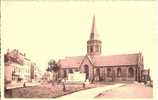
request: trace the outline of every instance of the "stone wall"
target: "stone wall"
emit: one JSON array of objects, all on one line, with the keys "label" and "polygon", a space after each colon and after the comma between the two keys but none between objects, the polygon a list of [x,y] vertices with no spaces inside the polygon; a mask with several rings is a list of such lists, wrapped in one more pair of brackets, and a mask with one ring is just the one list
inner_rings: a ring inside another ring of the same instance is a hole
[{"label": "stone wall", "polygon": [[[106,66],[104,67],[95,67],[94,70],[94,77],[95,81],[108,81],[106,82],[111,81],[135,81],[136,79],[137,74],[136,73],[136,66]],[[132,68],[133,70],[133,76],[129,76],[130,72],[129,74],[129,68]],[[120,74],[118,74],[118,68],[122,69],[121,70]],[[109,72],[110,74],[108,75],[108,69],[112,70],[110,71],[112,72]],[[99,73],[97,72],[98,68],[100,72]]]},{"label": "stone wall", "polygon": [[[93,67],[89,64],[88,63],[89,71],[89,78],[88,78],[90,81],[94,79],[94,81],[102,81],[109,82],[116,81],[114,82],[125,81],[136,81],[137,78],[139,74],[137,74],[137,69],[136,71],[137,66],[130,66],[132,65],[128,66],[108,66],[98,67],[94,67],[94,74],[93,71]],[[71,72],[68,70],[72,69],[73,73],[74,72],[78,69],[79,69],[79,71],[82,73],[84,73],[84,64],[80,69],[79,68],[72,68],[61,69],[60,72],[61,77],[64,78],[64,70],[66,71],[66,75],[69,75],[67,74]],[[129,68],[131,68],[133,71],[133,76],[130,76]],[[120,74],[118,74],[118,68],[122,69],[121,70]],[[108,74],[108,69],[112,70],[111,71],[109,75]]]}]

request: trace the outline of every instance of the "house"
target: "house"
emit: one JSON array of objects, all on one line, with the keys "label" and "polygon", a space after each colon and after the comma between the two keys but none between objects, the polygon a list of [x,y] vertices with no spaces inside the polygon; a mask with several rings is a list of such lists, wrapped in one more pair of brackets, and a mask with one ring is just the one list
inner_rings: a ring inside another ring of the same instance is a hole
[{"label": "house", "polygon": [[23,54],[17,50],[15,49],[11,50],[8,50],[4,57],[5,63],[4,62],[5,66],[5,81],[6,83],[19,82],[23,81],[28,82],[33,81],[31,80],[35,79],[36,74],[40,71],[34,69],[37,69],[37,66],[34,65],[37,65],[30,60],[31,59],[26,58],[25,54]]}]

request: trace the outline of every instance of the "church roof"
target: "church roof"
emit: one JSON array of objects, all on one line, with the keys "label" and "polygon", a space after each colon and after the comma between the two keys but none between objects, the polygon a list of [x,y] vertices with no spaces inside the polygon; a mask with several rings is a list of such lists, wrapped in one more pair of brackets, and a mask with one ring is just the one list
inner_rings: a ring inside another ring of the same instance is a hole
[{"label": "church roof", "polygon": [[84,58],[84,56],[76,56],[72,57],[67,57],[64,59],[60,59],[58,63],[60,64],[62,68],[74,68],[79,67],[81,63]]},{"label": "church roof", "polygon": [[[92,62],[95,66],[113,66],[128,65],[137,65],[138,63],[138,58],[139,54],[137,53],[135,54],[129,54],[115,55],[107,56],[103,56],[95,55],[97,56],[90,57]],[[84,58],[84,56],[77,56],[75,57],[68,57],[64,59],[59,60],[59,64],[60,64],[62,68],[76,68],[80,67],[80,65],[82,61]]]},{"label": "church roof", "polygon": [[117,55],[105,56],[94,56],[93,61],[94,65],[97,66],[113,66],[128,65],[137,65],[138,63],[138,54],[125,54],[121,55]]}]

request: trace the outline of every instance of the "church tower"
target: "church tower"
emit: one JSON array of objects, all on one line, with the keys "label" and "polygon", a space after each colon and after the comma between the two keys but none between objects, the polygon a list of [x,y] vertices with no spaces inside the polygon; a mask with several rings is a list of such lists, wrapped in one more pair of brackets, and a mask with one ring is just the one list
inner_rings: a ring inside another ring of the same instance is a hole
[{"label": "church tower", "polygon": [[101,43],[102,43],[99,39],[99,37],[96,31],[95,18],[95,16],[93,16],[93,19],[91,31],[89,40],[87,42],[87,54],[90,55],[100,55],[101,53]]}]

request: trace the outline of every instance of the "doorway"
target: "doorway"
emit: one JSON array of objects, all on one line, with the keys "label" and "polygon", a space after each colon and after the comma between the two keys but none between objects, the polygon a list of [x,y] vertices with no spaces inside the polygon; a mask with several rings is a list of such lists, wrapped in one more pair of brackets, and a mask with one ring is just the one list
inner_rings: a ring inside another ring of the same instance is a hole
[{"label": "doorway", "polygon": [[86,63],[86,65],[84,65],[84,72],[86,75],[86,79],[90,78],[89,77],[89,67]]}]

